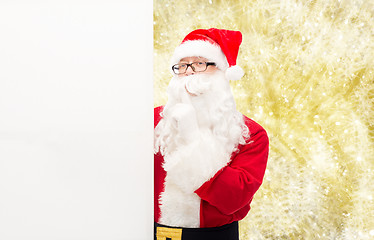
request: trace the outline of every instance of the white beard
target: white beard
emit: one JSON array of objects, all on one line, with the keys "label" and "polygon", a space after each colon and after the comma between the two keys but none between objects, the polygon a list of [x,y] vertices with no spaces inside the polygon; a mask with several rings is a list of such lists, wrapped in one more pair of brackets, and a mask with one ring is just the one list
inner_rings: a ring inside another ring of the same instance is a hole
[{"label": "white beard", "polygon": [[[249,137],[248,129],[244,123],[243,116],[237,111],[228,81],[226,80],[222,71],[218,70],[213,74],[198,74],[185,77],[173,77],[169,85],[168,91],[169,99],[163,110],[161,119],[155,130],[155,153],[160,151],[164,158],[164,163],[163,167],[167,173],[165,181],[165,191],[160,195],[161,224],[184,227],[199,227],[200,198],[193,192],[205,182],[214,176],[216,172],[228,164],[232,153],[237,150],[238,144],[244,144]],[[187,104],[193,107],[195,111],[199,137],[190,142],[183,142],[172,118],[175,105],[180,103]]]}]

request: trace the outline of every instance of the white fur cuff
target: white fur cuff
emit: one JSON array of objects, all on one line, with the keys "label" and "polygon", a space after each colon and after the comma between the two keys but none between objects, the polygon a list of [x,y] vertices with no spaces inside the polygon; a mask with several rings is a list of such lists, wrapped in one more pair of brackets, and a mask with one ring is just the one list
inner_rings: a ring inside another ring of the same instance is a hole
[{"label": "white fur cuff", "polygon": [[167,181],[177,185],[186,193],[192,193],[200,187],[204,183],[209,180],[221,169],[227,165],[230,160],[230,155],[224,152],[225,147],[220,144],[211,134],[202,134],[201,137],[193,142],[181,147],[176,151],[167,156],[163,157],[165,161],[163,166],[167,174]]}]

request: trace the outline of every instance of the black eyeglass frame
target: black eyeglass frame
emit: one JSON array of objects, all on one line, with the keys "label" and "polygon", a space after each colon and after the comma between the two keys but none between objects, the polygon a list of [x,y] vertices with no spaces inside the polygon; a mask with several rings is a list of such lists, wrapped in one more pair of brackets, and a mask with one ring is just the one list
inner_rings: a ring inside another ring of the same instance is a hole
[{"label": "black eyeglass frame", "polygon": [[200,71],[195,71],[195,68],[191,65],[197,63],[202,63],[200,62],[195,62],[191,63],[187,63],[182,65],[187,65],[187,66],[184,72],[182,73],[176,73],[175,70],[176,66],[180,65],[182,64],[176,64],[172,66],[172,69],[175,74],[177,74],[177,75],[186,73],[186,72],[188,68],[188,67],[192,67],[190,68],[195,72],[202,72],[207,71],[205,70],[209,67],[207,66],[216,66],[216,63],[212,62],[204,62],[206,66],[206,68],[204,70]]}]

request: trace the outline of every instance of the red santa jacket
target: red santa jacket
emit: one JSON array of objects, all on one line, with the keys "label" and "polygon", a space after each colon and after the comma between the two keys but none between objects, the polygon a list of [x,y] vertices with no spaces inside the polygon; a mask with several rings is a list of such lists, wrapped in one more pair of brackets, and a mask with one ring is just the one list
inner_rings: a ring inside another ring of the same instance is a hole
[{"label": "red santa jacket", "polygon": [[[268,157],[269,141],[265,130],[258,124],[252,120],[244,116],[245,123],[249,129],[250,137],[247,144],[238,146],[239,151],[232,154],[230,163],[225,167],[219,171],[208,181],[198,188],[195,192],[201,199],[200,206],[200,227],[216,227],[228,224],[234,221],[238,221],[244,218],[250,210],[250,204],[255,193],[261,185],[265,171]],[[158,153],[154,155],[154,221],[159,223],[160,211],[159,198],[164,189],[164,185],[166,173],[162,166],[164,160],[162,154]],[[160,113],[164,107],[158,107],[154,109],[154,128],[161,119]]]}]

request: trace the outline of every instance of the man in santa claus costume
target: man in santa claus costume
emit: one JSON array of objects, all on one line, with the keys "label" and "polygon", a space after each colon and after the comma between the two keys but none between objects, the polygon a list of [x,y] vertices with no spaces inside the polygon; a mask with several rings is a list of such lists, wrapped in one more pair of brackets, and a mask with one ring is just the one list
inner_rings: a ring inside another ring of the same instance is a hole
[{"label": "man in santa claus costume", "polygon": [[155,153],[154,157],[155,171],[154,199],[155,239],[162,240],[171,239],[178,240],[239,240],[238,221],[244,218],[250,210],[250,204],[263,179],[268,156],[268,138],[265,130],[257,123],[238,112],[230,89],[229,80],[239,80],[245,72],[235,64],[242,38],[241,32],[212,28],[210,29],[198,29],[188,34],[174,51],[171,67],[174,75],[168,87],[168,101],[165,106],[155,108],[154,113],[155,135]]}]

